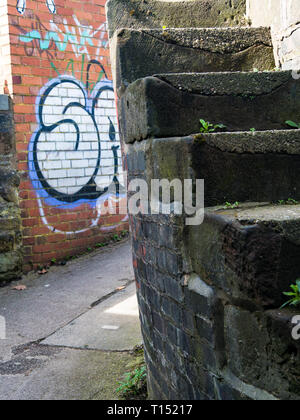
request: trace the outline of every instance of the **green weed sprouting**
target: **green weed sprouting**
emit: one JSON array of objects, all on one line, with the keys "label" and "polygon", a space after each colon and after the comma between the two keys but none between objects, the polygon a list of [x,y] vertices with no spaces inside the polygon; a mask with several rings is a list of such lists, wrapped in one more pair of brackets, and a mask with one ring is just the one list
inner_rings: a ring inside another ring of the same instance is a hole
[{"label": "green weed sprouting", "polygon": [[215,125],[202,119],[200,119],[201,129],[200,127],[200,132],[203,133],[210,133],[214,132],[219,129],[223,129],[227,127],[223,124],[215,124]]},{"label": "green weed sprouting", "polygon": [[119,383],[120,385],[116,390],[117,393],[124,398],[129,399],[143,393],[145,389],[146,385],[146,380],[147,376],[146,369],[145,365],[135,369],[133,372],[126,373],[124,376],[124,381]]},{"label": "green weed sprouting", "polygon": [[287,125],[295,129],[300,129],[300,123],[296,123],[290,120],[289,120],[285,122]]},{"label": "green weed sprouting", "polygon": [[292,292],[284,292],[283,294],[288,297],[290,297],[290,299],[280,308],[283,308],[287,306],[298,306],[300,303],[300,278],[296,280],[296,284],[295,285],[291,285],[290,287],[292,290]]},{"label": "green weed sprouting", "polygon": [[235,209],[239,207],[240,205],[240,203],[238,202],[233,203],[227,202],[226,201],[224,208],[227,209]]}]

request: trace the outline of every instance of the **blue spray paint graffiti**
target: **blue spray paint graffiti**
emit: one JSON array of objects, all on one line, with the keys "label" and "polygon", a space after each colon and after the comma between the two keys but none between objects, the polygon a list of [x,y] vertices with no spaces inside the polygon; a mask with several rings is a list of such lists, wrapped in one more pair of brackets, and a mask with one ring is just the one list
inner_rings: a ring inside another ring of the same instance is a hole
[{"label": "blue spray paint graffiti", "polygon": [[67,47],[69,42],[73,43],[77,43],[76,37],[70,33],[64,35],[63,41],[61,41],[59,35],[55,32],[51,31],[47,32],[44,39],[42,39],[42,36],[38,30],[33,30],[20,36],[20,41],[26,43],[30,43],[33,41],[38,40],[40,49],[43,50],[47,50],[51,43],[53,39],[57,48],[60,52],[64,52]]},{"label": "blue spray paint graffiti", "polygon": [[106,27],[106,23],[102,23],[96,30],[91,26],[87,26],[80,23],[75,14],[73,17],[73,24],[69,25],[65,19],[61,25],[58,25],[52,21],[50,21],[50,30],[47,30],[38,17],[39,16],[35,16],[36,22],[31,31],[27,32],[17,24],[14,25],[20,30],[21,34],[19,37],[20,41],[25,44],[25,51],[27,55],[32,55],[35,48],[41,53],[46,52],[51,56],[57,51],[65,52],[69,44],[72,48],[76,57],[80,57],[82,54],[86,55],[89,60],[91,59],[89,48],[97,47],[95,58],[99,60],[103,51],[108,48],[108,44]]}]

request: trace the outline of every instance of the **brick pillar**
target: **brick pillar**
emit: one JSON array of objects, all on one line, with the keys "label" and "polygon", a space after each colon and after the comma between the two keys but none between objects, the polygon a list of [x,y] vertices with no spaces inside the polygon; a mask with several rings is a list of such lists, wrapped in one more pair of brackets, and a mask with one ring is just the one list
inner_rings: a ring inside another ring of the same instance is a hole
[{"label": "brick pillar", "polygon": [[[127,216],[118,214],[105,215],[108,206],[116,208],[125,201],[121,157],[121,151],[117,129],[117,119],[109,58],[105,16],[105,0],[8,0],[8,21],[10,37],[10,56],[12,84],[8,83],[14,102],[18,169],[21,174],[20,192],[24,242],[25,270],[31,269],[55,259],[61,259],[78,253],[93,245],[103,242],[108,235],[127,229]],[[113,192],[107,191],[111,186],[116,186]]]},{"label": "brick pillar", "polygon": [[1,56],[0,64],[0,94],[4,93],[8,93],[8,88],[9,86],[11,91],[12,87],[11,62],[10,49],[9,30],[8,21],[8,14],[7,5],[5,2],[1,2],[0,7],[0,58]]}]

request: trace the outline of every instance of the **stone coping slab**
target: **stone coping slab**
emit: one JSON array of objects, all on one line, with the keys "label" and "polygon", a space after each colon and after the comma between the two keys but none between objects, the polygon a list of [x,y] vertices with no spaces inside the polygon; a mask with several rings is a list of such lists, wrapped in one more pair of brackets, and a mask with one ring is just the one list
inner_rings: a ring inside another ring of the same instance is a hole
[{"label": "stone coping slab", "polygon": [[[291,221],[297,222],[298,228],[300,228],[300,203],[296,205],[275,205],[267,202],[265,203],[240,203],[238,207],[233,209],[226,209],[222,206],[210,207],[205,210],[207,214],[214,213],[226,217],[232,221],[236,220],[243,225],[251,225],[259,223],[267,223],[272,222],[280,224],[288,223]],[[292,240],[300,245],[300,234],[298,238],[293,236]]]},{"label": "stone coping slab", "polygon": [[245,153],[254,154],[263,154],[267,153],[278,154],[300,155],[300,130],[289,129],[291,130],[278,130],[247,132],[236,132],[212,133],[208,134],[202,133],[193,136],[194,141],[203,142],[224,152],[236,153],[241,154]]},{"label": "stone coping slab", "polygon": [[189,47],[195,49],[203,49],[218,53],[232,53],[241,51],[254,45],[255,44],[262,44],[272,48],[272,42],[270,28],[260,27],[261,28],[229,27],[223,28],[179,28],[157,29],[149,29],[135,30],[125,29],[124,32],[135,34],[143,33],[163,41],[173,43],[183,47]]},{"label": "stone coping slab", "polygon": [[193,270],[207,283],[223,290],[233,301],[243,306],[253,309],[261,307],[272,308],[278,308],[286,301],[283,292],[288,291],[290,284],[294,284],[299,275],[300,269],[300,206],[282,206],[270,204],[246,203],[239,208],[226,210],[222,207],[206,208],[204,223],[197,227],[189,228],[189,233],[186,237],[185,244],[191,257]]},{"label": "stone coping slab", "polygon": [[156,139],[136,143],[127,146],[127,165],[130,176],[136,175],[145,177],[150,185],[152,179],[167,179],[171,182],[175,179],[183,180],[192,178],[204,180],[204,198],[206,206],[223,205],[227,202],[233,203],[250,201],[265,202],[277,202],[291,198],[300,202],[300,179],[299,175],[300,157],[300,130],[285,131],[270,131],[250,133],[232,133],[202,134],[193,136]]},{"label": "stone coping slab", "polygon": [[200,118],[215,124],[225,124],[228,131],[248,131],[253,128],[258,131],[286,129],[286,120],[300,121],[300,81],[293,78],[291,72],[250,72],[232,73],[165,74],[140,79],[130,85],[119,101],[119,108],[120,124],[123,140],[128,143],[152,137],[160,138],[167,137],[184,136],[199,132],[200,128]]},{"label": "stone coping slab", "polygon": [[171,86],[180,90],[186,91],[190,93],[212,96],[233,95],[261,95],[268,94],[273,92],[284,84],[288,83],[291,79],[295,81],[291,71],[266,71],[262,72],[228,72],[196,73],[180,74],[181,73],[158,74],[153,76],[167,83]]},{"label": "stone coping slab", "polygon": [[231,0],[230,2],[226,0],[201,0],[169,1],[149,0],[145,1],[137,0],[109,0],[106,5],[106,9],[109,28],[110,37],[112,37],[115,31],[122,28],[162,28],[163,26],[172,27],[221,27],[246,25],[249,23],[245,20],[246,4],[245,0]]},{"label": "stone coping slab", "polygon": [[251,71],[255,68],[259,70],[273,70],[275,66],[270,30],[266,28],[226,28],[174,29],[159,29],[140,30],[134,29],[120,29],[111,41],[112,57],[116,71],[115,77],[117,88],[124,87],[140,78],[170,71],[177,73],[237,71]]}]

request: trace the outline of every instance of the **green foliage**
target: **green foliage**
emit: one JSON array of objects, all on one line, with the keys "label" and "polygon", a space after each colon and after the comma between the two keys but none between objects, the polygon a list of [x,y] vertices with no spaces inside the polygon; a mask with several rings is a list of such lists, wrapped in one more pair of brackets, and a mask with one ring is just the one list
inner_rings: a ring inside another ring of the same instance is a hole
[{"label": "green foliage", "polygon": [[133,371],[125,374],[124,377],[124,381],[119,383],[120,386],[115,391],[122,397],[126,399],[136,399],[139,395],[144,394],[147,386],[146,383],[147,374],[145,365],[137,368]]},{"label": "green foliage", "polygon": [[224,208],[227,209],[235,209],[239,207],[240,205],[240,203],[238,202],[233,203],[227,202],[226,201]]},{"label": "green foliage", "polygon": [[297,205],[300,203],[294,199],[290,198],[287,200],[279,200],[278,203],[280,205]]},{"label": "green foliage", "polygon": [[215,125],[202,119],[200,119],[201,129],[200,127],[200,132],[203,133],[210,133],[214,132],[219,129],[224,129],[227,127],[223,124],[215,124]]},{"label": "green foliage", "polygon": [[300,129],[300,123],[296,123],[290,120],[289,120],[285,122],[287,125],[295,129]]},{"label": "green foliage", "polygon": [[108,245],[107,243],[99,243],[95,245],[95,248],[100,248],[104,247]]},{"label": "green foliage", "polygon": [[287,306],[298,306],[300,303],[300,278],[296,280],[296,284],[295,285],[291,285],[290,287],[292,290],[292,292],[285,292],[283,293],[284,295],[289,297],[290,299],[280,308],[283,308]]}]

